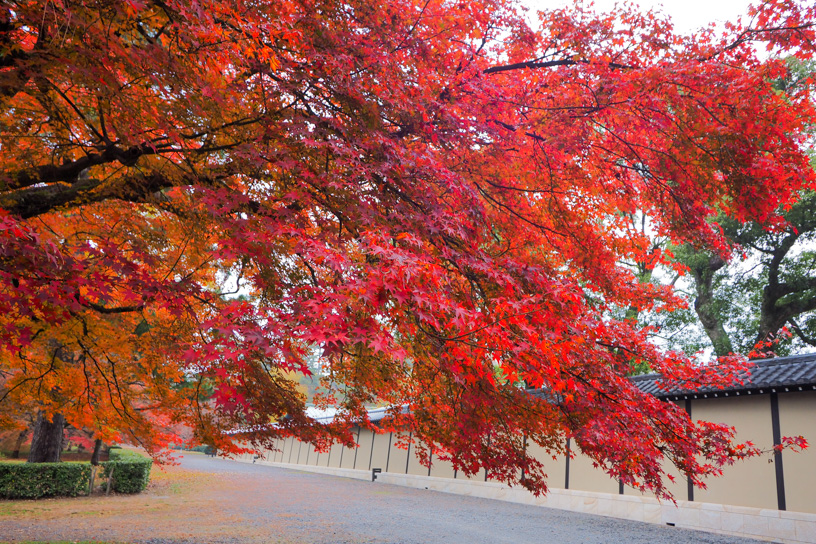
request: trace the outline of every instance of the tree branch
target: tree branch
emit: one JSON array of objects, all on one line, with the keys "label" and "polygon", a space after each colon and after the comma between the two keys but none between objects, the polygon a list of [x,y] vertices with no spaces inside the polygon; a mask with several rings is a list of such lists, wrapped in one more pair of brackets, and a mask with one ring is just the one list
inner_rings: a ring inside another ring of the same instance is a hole
[{"label": "tree branch", "polygon": [[812,346],[816,346],[816,338],[808,337],[802,330],[793,317],[788,320],[791,325],[791,327],[800,339],[807,344]]},{"label": "tree branch", "polygon": [[[528,61],[499,66],[496,66],[485,69],[483,73],[487,74],[491,74],[524,69],[531,69],[546,68],[562,66],[572,66],[580,64],[590,65],[592,63],[586,60],[560,59],[562,60],[540,61],[536,60],[532,61]],[[606,64],[609,67],[615,69],[631,69],[635,67],[611,62]]]},{"label": "tree branch", "polygon": [[105,185],[105,180],[89,179],[81,179],[72,184],[56,184],[43,187],[31,187],[0,196],[0,206],[11,214],[26,219],[38,216],[62,207],[114,199],[131,202],[146,202],[154,194],[162,189],[176,185],[166,177],[157,174],[149,176],[131,176],[118,183]]}]

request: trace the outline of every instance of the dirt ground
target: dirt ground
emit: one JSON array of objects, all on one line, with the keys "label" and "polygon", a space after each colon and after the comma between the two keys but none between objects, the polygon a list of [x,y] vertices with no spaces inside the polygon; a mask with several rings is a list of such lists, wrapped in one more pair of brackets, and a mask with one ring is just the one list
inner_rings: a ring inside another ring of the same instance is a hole
[{"label": "dirt ground", "polygon": [[0,501],[0,542],[90,541],[155,544],[230,544],[429,543],[472,544],[476,543],[597,544],[611,543],[644,544],[747,544],[755,541],[542,508],[348,479],[186,454],[179,465],[155,470],[148,490],[142,494],[25,501]]}]

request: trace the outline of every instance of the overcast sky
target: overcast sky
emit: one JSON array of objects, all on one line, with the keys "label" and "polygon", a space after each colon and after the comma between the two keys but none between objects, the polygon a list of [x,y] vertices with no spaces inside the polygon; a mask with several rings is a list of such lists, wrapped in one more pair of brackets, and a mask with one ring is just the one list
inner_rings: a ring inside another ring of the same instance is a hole
[{"label": "overcast sky", "polygon": [[[747,21],[747,8],[751,1],[747,0],[641,0],[637,2],[644,10],[652,8],[659,8],[671,17],[674,22],[676,31],[682,33],[688,33],[712,22],[722,22],[728,20],[736,20],[741,14]],[[563,0],[520,0],[533,10],[557,8],[569,4]],[[615,0],[595,0],[596,11],[608,11],[615,4]]]}]

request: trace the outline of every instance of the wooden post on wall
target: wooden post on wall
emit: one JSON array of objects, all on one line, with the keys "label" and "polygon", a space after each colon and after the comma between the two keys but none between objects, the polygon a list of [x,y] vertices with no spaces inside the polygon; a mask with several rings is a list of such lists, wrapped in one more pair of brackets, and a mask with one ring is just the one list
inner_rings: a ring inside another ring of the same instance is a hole
[{"label": "wooden post on wall", "polygon": [[409,432],[408,448],[406,457],[406,461],[405,474],[408,474],[408,471],[410,462],[411,446],[412,436],[412,432]]},{"label": "wooden post on wall", "polygon": [[[774,458],[776,481],[778,510],[786,510],[786,497],[784,479],[782,451],[774,451]],[[774,390],[770,396],[772,428],[774,446],[781,444],[781,431],[778,399],[778,395]]]},{"label": "wooden post on wall", "polygon": [[389,435],[389,440],[387,456],[386,467],[385,472],[388,472],[390,461],[390,454],[393,435],[392,431]]},{"label": "wooden post on wall", "polygon": [[570,471],[570,465],[571,443],[571,439],[567,437],[566,450],[565,475],[565,485],[564,489],[569,489]]},{"label": "wooden post on wall", "polygon": [[[687,474],[687,501],[694,501],[694,486],[691,479]],[[685,410],[691,420],[692,414],[692,400],[689,398],[685,398]]]},{"label": "wooden post on wall", "polygon": [[370,454],[368,470],[372,470],[373,455],[374,447],[376,439],[378,435],[378,433],[377,433],[372,430],[373,435],[372,438]]},{"label": "wooden post on wall", "polygon": [[356,469],[357,456],[359,448],[360,435],[361,431],[361,427],[358,427],[357,435],[356,440],[356,444],[354,457],[353,464],[353,469]]}]

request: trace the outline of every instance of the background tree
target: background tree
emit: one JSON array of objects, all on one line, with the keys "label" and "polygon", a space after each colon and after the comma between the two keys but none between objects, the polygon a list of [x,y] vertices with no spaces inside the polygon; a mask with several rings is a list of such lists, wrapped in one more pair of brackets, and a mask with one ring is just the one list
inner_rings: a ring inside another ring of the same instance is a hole
[{"label": "background tree", "polygon": [[[393,0],[381,3],[323,0],[222,2],[213,0],[60,2],[6,1],[0,29],[2,60],[0,131],[0,297],[2,368],[8,398],[25,398],[79,426],[124,433],[156,451],[168,423],[187,421],[200,439],[229,448],[228,429],[241,428],[258,444],[288,433],[322,445],[333,439],[352,440],[348,429],[374,401],[395,407],[386,425],[404,425],[466,474],[485,466],[497,480],[515,482],[524,466],[526,487],[544,491],[544,468],[526,455],[522,435],[555,453],[563,453],[565,434],[623,483],[665,494],[662,459],[671,461],[696,481],[744,453],[732,445],[732,429],[691,421],[683,411],[642,394],[625,377],[635,364],[648,364],[677,385],[725,383],[744,366],[737,357],[707,368],[656,348],[634,321],[612,317],[617,308],[672,310],[681,303],[669,290],[642,283],[620,261],[638,262],[654,252],[626,217],[638,209],[650,216],[657,234],[726,252],[726,240],[708,221],[717,214],[772,225],[815,179],[802,148],[814,110],[805,89],[780,95],[771,84],[788,70],[783,61],[756,59],[753,40],[808,58],[813,51],[815,9],[788,2],[763,3],[748,25],[733,24],[725,35],[676,36],[667,20],[625,9],[608,16],[573,8],[541,14],[542,31],[531,29],[516,4],[495,0],[469,2]],[[318,426],[304,415],[304,399],[286,373],[309,372],[307,358],[317,345],[325,366],[326,402],[337,402],[338,417],[332,426]],[[554,403],[528,395],[513,384],[522,381],[551,390]],[[238,277],[249,299],[224,297]],[[212,389],[212,404],[202,405],[202,389]]]},{"label": "background tree", "polygon": [[11,407],[4,411],[3,416],[3,420],[0,424],[0,449],[4,453],[8,452],[9,457],[13,459],[18,459],[25,441],[30,437],[36,420],[36,416],[28,412],[25,406],[18,405],[12,409]]},{"label": "background tree", "polygon": [[[785,355],[816,344],[814,340],[814,311],[816,307],[816,280],[814,276],[814,255],[812,244],[816,230],[813,214],[814,194],[809,192],[784,215],[790,224],[776,232],[767,231],[757,224],[738,225],[728,220],[721,222],[725,234],[738,246],[731,261],[720,255],[686,246],[676,251],[678,260],[689,267],[694,304],[693,310],[706,337],[697,339],[692,335],[686,337],[684,347],[691,352],[709,346],[720,356],[735,352],[748,353],[759,343],[770,343],[758,350],[757,355],[772,353]],[[781,334],[783,326],[790,330],[792,337]]]},{"label": "background tree", "polygon": [[[755,222],[741,223],[725,216],[717,217],[717,224],[733,248],[729,254],[723,255],[689,244],[673,248],[675,262],[688,268],[689,309],[676,312],[664,319],[662,335],[674,337],[670,343],[690,353],[711,348],[716,355],[752,352],[757,344],[763,344],[754,356],[785,355],[816,345],[816,279],[814,243],[816,236],[816,194],[807,190],[788,210],[779,210],[786,223],[772,229]],[[814,64],[792,58],[787,60],[789,73],[775,82],[775,86],[781,93],[797,89],[813,93]]]}]

